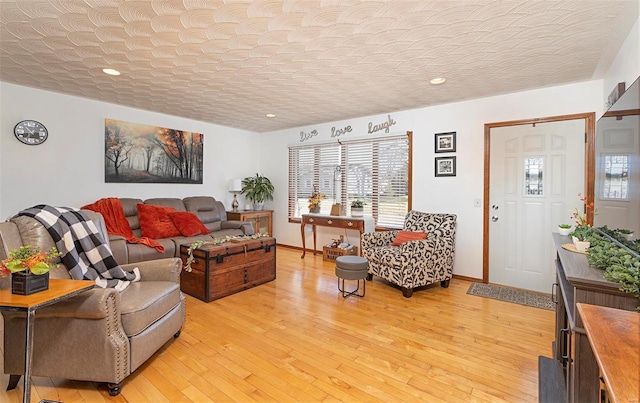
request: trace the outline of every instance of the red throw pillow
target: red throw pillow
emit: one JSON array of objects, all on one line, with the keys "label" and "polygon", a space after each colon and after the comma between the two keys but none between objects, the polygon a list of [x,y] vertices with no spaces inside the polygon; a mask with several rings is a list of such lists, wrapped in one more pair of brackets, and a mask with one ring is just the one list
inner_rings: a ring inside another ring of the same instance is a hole
[{"label": "red throw pillow", "polygon": [[175,211],[168,214],[180,233],[184,236],[189,237],[197,235],[203,235],[211,233],[211,232],[200,220],[194,213],[188,212],[179,211]]},{"label": "red throw pillow", "polygon": [[181,236],[180,232],[170,217],[170,213],[175,211],[173,208],[143,204],[137,204],[138,213],[139,217],[142,236],[154,239],[167,238]]},{"label": "red throw pillow", "polygon": [[403,243],[409,241],[414,240],[427,239],[427,233],[425,232],[400,231],[395,238],[391,244],[391,246],[399,246]]}]

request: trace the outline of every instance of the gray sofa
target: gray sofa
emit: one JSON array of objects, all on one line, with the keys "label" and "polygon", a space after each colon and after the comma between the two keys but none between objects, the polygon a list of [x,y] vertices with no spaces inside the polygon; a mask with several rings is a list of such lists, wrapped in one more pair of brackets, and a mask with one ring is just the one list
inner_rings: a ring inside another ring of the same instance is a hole
[{"label": "gray sofa", "polygon": [[[110,288],[95,288],[71,298],[37,310],[33,352],[33,375],[87,381],[108,382],[110,394],[115,395],[119,393],[124,379],[139,367],[167,342],[178,336],[186,318],[185,298],[180,290],[179,278],[182,268],[180,259],[174,257],[121,266],[126,272],[138,266],[142,281],[131,283],[122,293]],[[9,251],[24,245],[38,246],[41,250],[49,250],[55,243],[44,226],[34,218],[20,215],[7,222],[0,222],[0,259],[5,259]],[[23,313],[2,312],[4,331],[0,330],[4,337],[4,372],[11,375],[8,388],[15,388],[24,370],[25,318]],[[97,213],[86,211],[105,239],[107,233],[103,217]],[[67,268],[60,266],[50,271],[51,278],[70,278]],[[0,280],[0,287],[10,287],[10,278]]]},{"label": "gray sofa", "polygon": [[137,205],[141,203],[173,208],[178,211],[185,211],[194,213],[206,227],[212,231],[210,234],[191,237],[178,237],[155,239],[165,247],[164,253],[160,253],[156,249],[145,245],[128,243],[120,236],[109,235],[113,255],[119,264],[125,264],[170,257],[179,257],[180,251],[180,245],[193,243],[198,240],[211,240],[216,237],[250,235],[254,233],[253,226],[247,222],[228,220],[223,203],[210,196],[196,196],[182,199],[178,198],[154,198],[145,200],[130,198],[120,198],[126,218],[135,237],[142,237]]}]

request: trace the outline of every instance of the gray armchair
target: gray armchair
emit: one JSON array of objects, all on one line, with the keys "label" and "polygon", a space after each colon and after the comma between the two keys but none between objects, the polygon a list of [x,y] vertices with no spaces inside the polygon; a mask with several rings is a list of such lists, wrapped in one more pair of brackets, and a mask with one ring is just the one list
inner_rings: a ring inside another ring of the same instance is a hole
[{"label": "gray armchair", "polygon": [[[38,310],[36,316],[33,355],[33,375],[86,381],[107,382],[111,396],[120,393],[123,380],[140,366],[168,341],[178,336],[185,321],[185,298],[180,291],[179,278],[183,264],[179,258],[167,258],[136,263],[122,266],[125,271],[138,266],[142,281],[131,283],[122,293],[112,289],[95,288],[72,298]],[[0,259],[4,259],[9,251],[23,245],[39,246],[43,251],[50,249],[54,244],[46,229],[35,219],[28,217],[17,217],[8,222],[0,222]],[[25,318],[23,314],[4,312],[4,373],[11,374],[8,389],[14,389],[24,371]],[[104,239],[108,239],[103,217],[97,213],[85,211],[96,224]],[[51,278],[70,278],[67,269],[59,266],[51,271]]]},{"label": "gray armchair", "polygon": [[427,232],[427,239],[407,241],[399,246],[391,245],[400,230],[365,233],[361,237],[363,257],[369,261],[369,268],[368,281],[375,275],[401,287],[404,296],[408,298],[412,296],[414,288],[431,284],[439,281],[442,287],[448,287],[452,274],[455,246],[456,215],[448,214],[432,214],[412,210],[406,214],[403,231]]}]

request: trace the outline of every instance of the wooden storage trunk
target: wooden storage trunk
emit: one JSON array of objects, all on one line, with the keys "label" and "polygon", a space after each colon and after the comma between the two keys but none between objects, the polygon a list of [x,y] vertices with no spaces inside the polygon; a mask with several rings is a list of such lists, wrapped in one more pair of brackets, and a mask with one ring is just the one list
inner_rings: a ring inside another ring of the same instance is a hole
[{"label": "wooden storage trunk", "polygon": [[358,246],[353,246],[349,249],[345,249],[341,248],[323,246],[323,261],[335,261],[338,257],[348,255],[358,255]]},{"label": "wooden storage trunk", "polygon": [[[204,245],[193,251],[194,260],[191,265],[192,272],[183,271],[180,276],[181,290],[190,295],[207,302],[259,285],[274,280],[276,276],[275,262],[276,248],[275,238],[267,237],[253,240],[238,242],[229,242],[217,245]],[[189,245],[181,245],[180,250],[181,259],[186,263]]]}]

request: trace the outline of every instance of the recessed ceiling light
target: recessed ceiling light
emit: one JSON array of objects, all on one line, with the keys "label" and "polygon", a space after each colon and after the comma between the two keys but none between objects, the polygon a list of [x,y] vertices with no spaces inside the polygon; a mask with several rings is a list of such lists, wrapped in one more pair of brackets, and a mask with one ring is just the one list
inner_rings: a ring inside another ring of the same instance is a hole
[{"label": "recessed ceiling light", "polygon": [[106,68],[102,70],[105,74],[116,76],[120,75],[121,74],[118,70]]},{"label": "recessed ceiling light", "polygon": [[271,118],[275,118],[276,116],[276,115],[272,113],[269,113],[265,115],[266,117]]},{"label": "recessed ceiling light", "polygon": [[444,83],[446,80],[446,79],[442,77],[438,77],[431,80],[430,81],[431,84],[436,85]]}]

